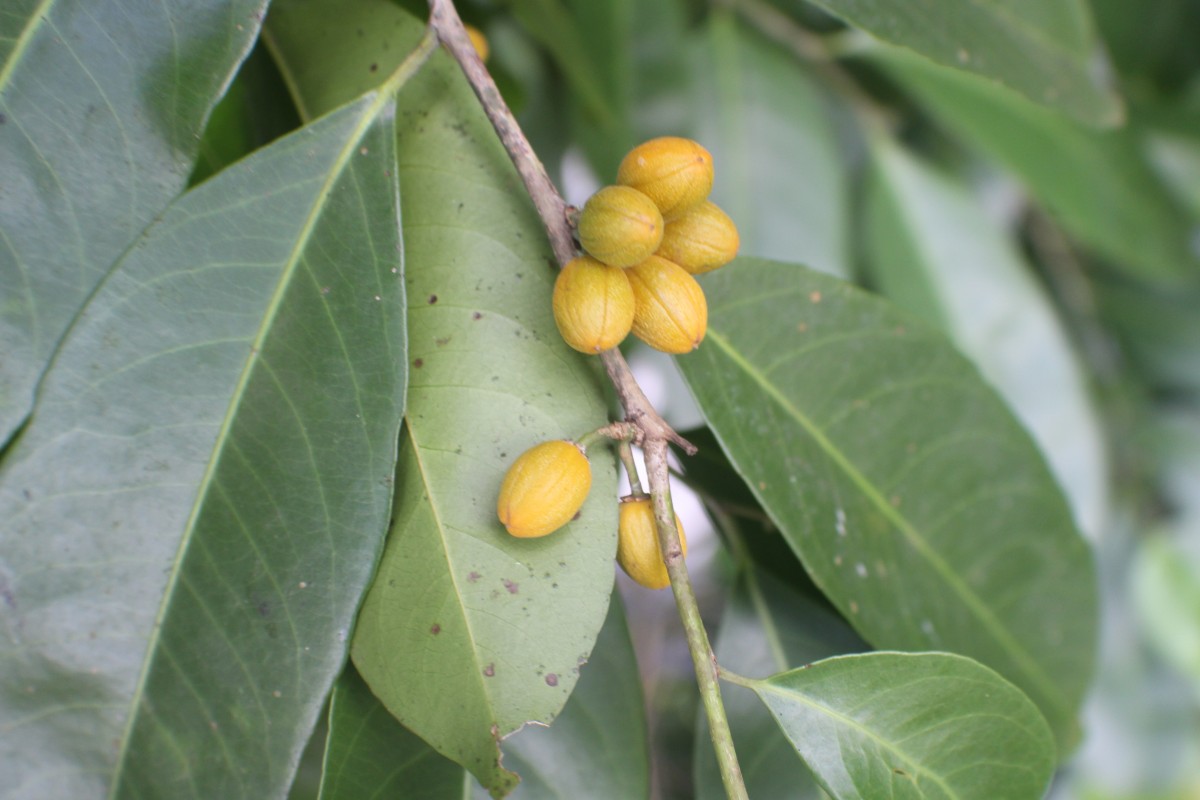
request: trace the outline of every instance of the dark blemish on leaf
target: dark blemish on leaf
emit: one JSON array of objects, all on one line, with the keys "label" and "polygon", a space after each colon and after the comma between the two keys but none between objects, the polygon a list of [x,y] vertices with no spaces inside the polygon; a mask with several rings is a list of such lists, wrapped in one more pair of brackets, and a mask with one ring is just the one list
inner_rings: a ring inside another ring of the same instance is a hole
[{"label": "dark blemish on leaf", "polygon": [[431,294],[428,299],[428,304],[432,305],[438,303],[438,296],[435,294]]},{"label": "dark blemish on leaf", "polygon": [[489,663],[483,670],[484,676],[489,677],[493,677],[495,673],[494,663]]},{"label": "dark blemish on leaf", "polygon": [[510,580],[506,579],[502,582],[506,590],[511,594],[517,594],[519,591],[519,584]]},{"label": "dark blemish on leaf", "polygon": [[376,63],[372,63],[369,67],[369,71],[372,73],[376,72],[378,69],[378,64]]},{"label": "dark blemish on leaf", "polygon": [[479,312],[477,311],[472,314],[472,319],[475,320],[479,320],[481,319],[483,315]]},{"label": "dark blemish on leaf", "polygon": [[516,272],[515,277],[519,280],[523,279],[523,273],[517,273]]},{"label": "dark blemish on leaf", "polygon": [[437,636],[441,631],[441,627],[439,623],[434,623],[430,629],[431,634]]},{"label": "dark blemish on leaf", "polygon": [[470,583],[475,583],[480,579],[481,575],[474,571],[473,571],[468,574],[467,579]]},{"label": "dark blemish on leaf", "polygon": [[416,368],[421,368],[424,362],[422,358],[417,358],[413,360],[413,366]]},{"label": "dark blemish on leaf", "polygon": [[571,521],[575,521],[581,518],[582,513],[581,511],[577,511],[574,516],[573,516]]},{"label": "dark blemish on leaf", "polygon": [[448,344],[452,337],[445,337],[443,338],[439,338],[435,339],[435,344],[440,347]]},{"label": "dark blemish on leaf", "polygon": [[505,452],[501,452],[500,454],[500,458],[505,458],[507,457],[507,453]]},{"label": "dark blemish on leaf", "polygon": [[7,122],[7,118],[5,114],[1,113],[0,114],[0,125],[4,124]]},{"label": "dark blemish on leaf", "polygon": [[552,583],[552,588],[554,589],[558,588],[558,586],[557,582],[553,582],[555,583]]},{"label": "dark blemish on leaf", "polygon": [[908,773],[904,770],[900,768],[893,768],[893,773],[908,778],[910,777]]},{"label": "dark blemish on leaf", "polygon": [[24,499],[28,502],[33,500],[33,493],[28,489],[26,488],[22,490],[22,495]]},{"label": "dark blemish on leaf", "polygon": [[545,676],[545,681],[549,686],[553,687],[558,685],[558,676],[554,673],[550,673]]},{"label": "dark blemish on leaf", "polygon": [[357,36],[361,38],[365,35],[363,29],[359,27],[356,31]]},{"label": "dark blemish on leaf", "polygon": [[269,616],[271,612],[271,607],[268,601],[262,601],[257,604],[256,609],[260,616],[264,617],[264,618]]}]

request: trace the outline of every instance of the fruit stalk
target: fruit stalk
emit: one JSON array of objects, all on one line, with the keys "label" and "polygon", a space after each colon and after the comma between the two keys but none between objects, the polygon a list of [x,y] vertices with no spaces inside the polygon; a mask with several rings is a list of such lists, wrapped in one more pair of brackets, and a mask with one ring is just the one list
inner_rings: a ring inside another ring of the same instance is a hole
[{"label": "fruit stalk", "polygon": [[[711,649],[683,559],[675,526],[669,491],[668,442],[674,442],[690,455],[696,453],[696,447],[681,437],[664,421],[645,396],[620,352],[614,347],[599,354],[624,411],[626,421],[637,429],[633,442],[642,447],[646,460],[648,482],[654,504],[656,524],[675,599],[696,671],[701,696],[727,795],[734,800],[748,800],[720,692],[717,661]],[[553,252],[560,268],[577,256],[566,206],[477,55],[451,0],[430,0],[430,24],[447,50],[458,62],[522,180],[545,227]]]}]

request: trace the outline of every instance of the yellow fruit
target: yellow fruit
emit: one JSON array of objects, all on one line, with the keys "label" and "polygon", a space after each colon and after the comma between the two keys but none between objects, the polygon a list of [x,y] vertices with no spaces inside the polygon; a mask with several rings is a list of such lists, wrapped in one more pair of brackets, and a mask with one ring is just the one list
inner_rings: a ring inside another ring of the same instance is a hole
[{"label": "yellow fruit", "polygon": [[[651,589],[661,589],[669,586],[669,578],[659,545],[652,503],[650,498],[624,498],[620,504],[619,517],[618,562],[627,575],[641,585]],[[676,524],[682,552],[686,557],[687,547],[684,529],[677,515]]]},{"label": "yellow fruit", "polygon": [[551,533],[571,521],[585,501],[591,486],[590,465],[581,448],[572,441],[554,440],[542,443],[526,451],[513,462],[502,482],[497,503],[497,514],[511,535],[523,538],[538,537]]},{"label": "yellow fruit", "polygon": [[472,25],[463,25],[473,46],[481,61],[487,62],[489,55],[489,44],[484,34]]},{"label": "yellow fruit", "polygon": [[693,275],[704,273],[725,265],[736,256],[740,244],[737,228],[731,219],[716,205],[707,200],[666,224],[662,242],[656,254],[677,264]]},{"label": "yellow fruit", "polygon": [[652,256],[644,262],[626,271],[634,294],[635,304],[632,332],[650,346],[664,352],[678,354],[686,353],[696,348],[704,338],[707,322],[707,305],[702,289],[693,277],[679,265],[658,256]]},{"label": "yellow fruit", "polygon": [[569,345],[580,352],[594,354],[619,345],[630,332],[634,315],[634,294],[628,278],[621,268],[607,265],[587,256],[571,260],[560,272],[555,283],[552,304],[555,321],[562,336]]},{"label": "yellow fruit", "polygon": [[644,260],[658,248],[663,236],[663,218],[653,200],[636,190],[625,186],[611,186],[600,189],[588,200],[579,216],[578,225],[579,238],[584,250],[599,261],[615,267],[630,267]]},{"label": "yellow fruit", "polygon": [[678,137],[661,137],[646,142],[632,149],[619,164],[617,183],[637,189],[650,197],[658,207],[664,218],[668,220],[705,200],[711,190],[713,179],[712,155],[696,141]]}]

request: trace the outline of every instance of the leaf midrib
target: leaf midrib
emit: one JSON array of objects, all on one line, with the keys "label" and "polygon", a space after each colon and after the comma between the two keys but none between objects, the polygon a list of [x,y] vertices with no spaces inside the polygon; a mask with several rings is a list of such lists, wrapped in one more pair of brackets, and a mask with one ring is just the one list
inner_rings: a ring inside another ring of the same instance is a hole
[{"label": "leaf midrib", "polygon": [[913,525],[883,497],[842,451],[834,445],[816,425],[750,364],[719,330],[710,327],[706,338],[717,346],[803,429],[855,485],[874,507],[896,528],[979,620],[985,631],[1010,653],[1016,664],[1042,692],[1046,700],[1060,710],[1065,710],[1065,704],[1054,683],[976,594],[962,582],[949,566],[929,545]]}]

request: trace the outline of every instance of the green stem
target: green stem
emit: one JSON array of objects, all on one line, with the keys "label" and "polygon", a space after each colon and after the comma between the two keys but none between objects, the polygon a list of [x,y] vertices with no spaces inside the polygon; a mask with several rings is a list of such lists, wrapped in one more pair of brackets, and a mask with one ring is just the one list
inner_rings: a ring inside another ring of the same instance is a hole
[{"label": "green stem", "polygon": [[661,439],[645,442],[643,448],[660,546],[695,669],[701,699],[709,724],[709,731],[727,795],[731,800],[749,800],[720,692],[718,663],[711,648],[687,570],[677,530],[670,492],[667,443]]},{"label": "green stem", "polygon": [[618,454],[623,464],[628,476],[631,494],[638,495],[644,494],[637,469],[636,463],[633,457],[631,443],[627,440],[623,440],[618,443]]}]

